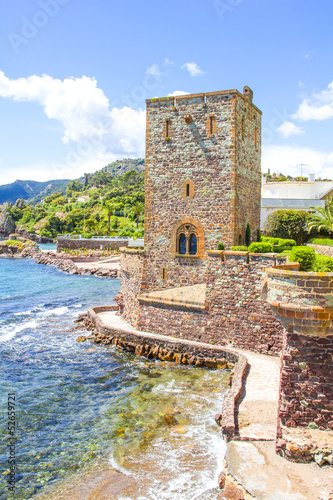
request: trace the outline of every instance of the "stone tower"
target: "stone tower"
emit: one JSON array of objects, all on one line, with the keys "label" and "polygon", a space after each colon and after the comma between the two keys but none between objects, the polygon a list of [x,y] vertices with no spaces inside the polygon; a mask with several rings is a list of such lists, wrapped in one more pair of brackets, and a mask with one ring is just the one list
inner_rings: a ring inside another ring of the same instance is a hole
[{"label": "stone tower", "polygon": [[253,91],[246,85],[242,94],[236,90],[230,90],[153,99],[147,100],[146,151],[146,175],[145,252],[143,271],[142,291],[149,291],[204,282],[207,252],[216,250],[218,242],[223,242],[227,250],[232,245],[243,244],[247,223],[251,228],[252,238],[256,240],[256,233],[260,226],[261,144],[261,111],[252,103]]}]

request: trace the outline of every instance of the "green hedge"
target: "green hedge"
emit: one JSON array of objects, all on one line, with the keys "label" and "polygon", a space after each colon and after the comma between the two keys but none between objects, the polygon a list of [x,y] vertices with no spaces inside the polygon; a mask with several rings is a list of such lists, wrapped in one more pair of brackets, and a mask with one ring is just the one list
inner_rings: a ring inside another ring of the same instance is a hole
[{"label": "green hedge", "polygon": [[254,242],[248,247],[248,251],[252,253],[270,253],[274,252],[272,243],[263,241],[259,242]]},{"label": "green hedge", "polygon": [[224,243],[220,242],[217,244],[217,250],[220,250],[221,251],[225,249],[225,247]]},{"label": "green hedge", "polygon": [[263,242],[270,243],[274,246],[278,246],[284,248],[284,249],[290,247],[296,246],[296,241],[292,239],[287,239],[271,237],[263,237],[261,241]]},{"label": "green hedge", "polygon": [[333,272],[333,259],[332,257],[316,254],[315,257],[314,270],[317,272]]},{"label": "green hedge", "polygon": [[289,257],[289,262],[298,262],[300,265],[300,271],[310,271],[314,270],[315,260],[315,251],[312,247],[298,246],[294,246],[291,251]]},{"label": "green hedge", "polygon": [[229,249],[232,251],[248,251],[248,247],[243,245],[238,245],[240,246],[233,246]]},{"label": "green hedge", "polygon": [[314,238],[310,240],[310,243],[317,245],[321,245],[333,247],[333,239],[327,238]]}]

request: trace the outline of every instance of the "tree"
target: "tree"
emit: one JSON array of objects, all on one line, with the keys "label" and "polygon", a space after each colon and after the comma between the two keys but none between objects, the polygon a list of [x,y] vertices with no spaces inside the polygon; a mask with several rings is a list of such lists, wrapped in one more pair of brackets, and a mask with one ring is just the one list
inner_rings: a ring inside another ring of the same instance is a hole
[{"label": "tree", "polygon": [[307,233],[307,212],[292,210],[279,210],[270,214],[267,219],[265,225],[265,232],[267,236],[289,239],[294,239],[298,245],[302,244]]},{"label": "tree", "polygon": [[251,241],[251,227],[249,223],[247,223],[245,233],[245,245],[248,246],[250,245]]},{"label": "tree", "polygon": [[327,203],[326,208],[320,207],[309,207],[317,212],[313,214],[309,214],[307,219],[308,227],[309,231],[315,229],[319,231],[323,230],[328,231],[332,236],[333,230],[333,198],[330,198]]},{"label": "tree", "polygon": [[74,179],[69,182],[67,186],[67,190],[66,192],[67,196],[69,196],[68,191],[77,191],[81,192],[82,191],[84,186],[83,185],[78,179]]},{"label": "tree", "polygon": [[142,212],[143,214],[144,210],[144,204],[140,202],[136,202],[134,206],[132,206],[129,213],[131,214],[129,215],[136,217],[137,230],[139,227],[139,219]]},{"label": "tree", "polygon": [[109,235],[110,232],[110,222],[112,214],[116,209],[116,207],[115,203],[107,200],[105,200],[104,204],[104,208],[107,214],[108,220],[108,227],[107,231]]}]

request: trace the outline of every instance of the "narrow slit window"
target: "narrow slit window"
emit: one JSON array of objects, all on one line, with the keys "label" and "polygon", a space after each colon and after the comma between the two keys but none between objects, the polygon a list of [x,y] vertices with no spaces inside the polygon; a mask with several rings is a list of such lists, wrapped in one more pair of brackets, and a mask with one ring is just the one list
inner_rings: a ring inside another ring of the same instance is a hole
[{"label": "narrow slit window", "polygon": [[257,150],[258,144],[258,134],[257,127],[255,127],[254,134],[254,145]]},{"label": "narrow slit window", "polygon": [[190,195],[190,185],[188,182],[186,185],[186,197],[189,197]]},{"label": "narrow slit window", "polygon": [[241,134],[242,140],[244,140],[245,134],[245,120],[243,115],[241,123]]},{"label": "narrow slit window", "polygon": [[209,131],[210,129],[209,133],[212,134],[213,134],[213,117],[211,116],[210,118]]},{"label": "narrow slit window", "polygon": [[166,137],[169,137],[170,135],[170,131],[171,129],[170,124],[170,120],[166,120],[165,125],[165,131]]}]

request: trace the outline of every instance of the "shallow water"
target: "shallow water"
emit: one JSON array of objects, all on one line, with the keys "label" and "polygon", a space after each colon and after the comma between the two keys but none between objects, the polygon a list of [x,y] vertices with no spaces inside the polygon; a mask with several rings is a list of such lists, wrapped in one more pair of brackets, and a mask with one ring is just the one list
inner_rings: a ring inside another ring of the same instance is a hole
[{"label": "shallow water", "polygon": [[[87,342],[76,342],[76,338],[84,332],[74,329],[73,320],[90,306],[111,303],[120,286],[118,280],[64,274],[50,266],[37,265],[31,260],[0,259],[0,362],[1,410],[6,417],[7,407],[7,393],[16,393],[16,499],[29,499],[45,488],[103,457],[108,459],[114,466],[138,480],[141,487],[134,498],[187,499],[190,490],[192,498],[210,498],[210,491],[215,488],[225,449],[219,430],[214,421],[215,412],[220,412],[228,376],[226,372],[182,367],[170,363],[152,362],[125,352]],[[2,445],[1,463],[5,464],[8,458],[7,418],[1,420],[0,428]],[[6,474],[0,474],[0,500],[10,498],[6,485]]]}]

